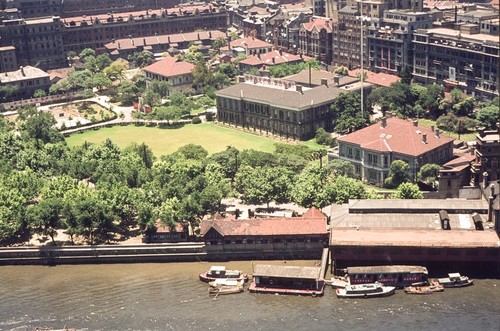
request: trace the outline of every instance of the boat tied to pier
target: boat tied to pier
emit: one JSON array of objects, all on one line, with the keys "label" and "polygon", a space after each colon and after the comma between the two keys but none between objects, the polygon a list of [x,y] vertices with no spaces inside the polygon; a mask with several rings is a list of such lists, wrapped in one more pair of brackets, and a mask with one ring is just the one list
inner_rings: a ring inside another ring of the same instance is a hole
[{"label": "boat tied to pier", "polygon": [[217,295],[215,296],[229,294],[240,293],[244,291],[244,281],[236,279],[216,279],[216,280],[209,282],[209,287],[208,291],[210,295]]},{"label": "boat tied to pier", "polygon": [[342,298],[368,298],[389,296],[395,293],[396,287],[392,286],[385,286],[379,282],[362,284],[352,285],[350,284],[345,286],[345,288],[337,288],[336,291],[337,297]]},{"label": "boat tied to pier", "polygon": [[449,273],[447,278],[440,278],[437,280],[440,284],[446,288],[450,288],[463,287],[473,285],[473,280],[468,278],[467,276],[461,276],[460,273]]},{"label": "boat tied to pier", "polygon": [[215,281],[217,279],[228,279],[241,280],[245,282],[248,280],[248,275],[238,270],[226,270],[226,266],[213,266],[206,272],[204,272],[199,275],[199,279],[202,281],[207,282]]},{"label": "boat tied to pier", "polygon": [[431,294],[437,292],[444,292],[444,286],[439,284],[437,281],[430,280],[432,281],[421,283],[417,283],[411,284],[411,285],[404,288],[405,293],[410,294],[416,294],[420,295],[427,294]]}]

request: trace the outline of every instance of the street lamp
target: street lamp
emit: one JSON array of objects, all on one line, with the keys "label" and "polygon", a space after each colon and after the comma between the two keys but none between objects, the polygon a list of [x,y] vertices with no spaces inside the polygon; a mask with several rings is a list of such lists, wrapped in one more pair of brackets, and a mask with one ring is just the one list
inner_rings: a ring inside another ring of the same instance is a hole
[{"label": "street lamp", "polygon": [[360,28],[361,26],[360,32],[361,44],[360,53],[361,75],[361,113],[363,119],[364,117],[364,40],[363,31],[364,25],[364,21],[370,21],[370,18],[363,15],[363,1],[360,1],[360,11],[361,15],[356,18],[360,20]]}]

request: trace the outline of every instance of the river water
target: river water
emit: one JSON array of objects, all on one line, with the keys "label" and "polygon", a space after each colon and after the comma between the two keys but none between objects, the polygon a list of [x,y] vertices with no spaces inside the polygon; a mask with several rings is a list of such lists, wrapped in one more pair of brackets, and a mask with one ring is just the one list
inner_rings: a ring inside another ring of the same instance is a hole
[{"label": "river water", "polygon": [[[0,266],[0,330],[32,330],[46,327],[56,329],[67,327],[82,330],[306,330],[460,330],[500,331],[500,280],[478,279],[472,287],[457,289],[448,289],[443,293],[421,296],[406,295],[400,290],[392,297],[373,299],[351,300],[336,299],[334,290],[327,286],[325,296],[317,298],[248,293],[220,296],[214,300],[207,292],[208,285],[198,280],[198,274],[208,269],[211,263],[194,263],[132,264],[41,266]],[[223,263],[230,269],[240,269],[251,274],[252,261]],[[314,261],[288,261],[288,264],[312,266]],[[277,264],[282,262],[261,262]]]}]

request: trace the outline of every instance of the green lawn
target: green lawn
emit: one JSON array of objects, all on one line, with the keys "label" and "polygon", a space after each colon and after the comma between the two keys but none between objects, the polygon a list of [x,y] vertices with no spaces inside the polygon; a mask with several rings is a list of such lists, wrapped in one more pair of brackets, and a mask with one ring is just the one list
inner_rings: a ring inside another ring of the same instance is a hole
[{"label": "green lawn", "polygon": [[[463,141],[475,141],[476,139],[476,133],[474,132],[472,133],[460,134],[460,136],[456,133],[451,132],[447,131],[443,131],[443,134],[454,139],[459,139]],[[419,125],[421,125],[425,127],[435,126],[437,129],[436,121],[431,120],[427,119],[419,119]]]},{"label": "green lawn", "polygon": [[[86,141],[92,143],[101,143],[108,137],[115,143],[123,148],[134,142],[140,144],[143,142],[151,148],[156,156],[166,155],[174,152],[180,147],[187,144],[197,144],[203,146],[210,154],[224,150],[230,145],[242,150],[247,149],[251,149],[268,152],[274,152],[274,144],[279,141],[240,131],[215,125],[210,123],[202,123],[204,124],[193,125],[189,124],[180,128],[172,129],[162,129],[154,127],[134,126],[135,125],[123,126],[117,126],[95,130],[91,130],[78,134],[74,134],[66,138],[66,140],[69,146],[77,146],[81,145]],[[314,143],[310,142],[306,144],[313,149]]]}]

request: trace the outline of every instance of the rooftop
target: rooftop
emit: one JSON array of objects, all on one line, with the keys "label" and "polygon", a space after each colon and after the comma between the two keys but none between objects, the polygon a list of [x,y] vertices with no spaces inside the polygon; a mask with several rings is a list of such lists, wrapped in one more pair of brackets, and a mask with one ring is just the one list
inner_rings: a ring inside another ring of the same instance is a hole
[{"label": "rooftop", "polygon": [[327,79],[329,85],[334,86],[334,79],[337,77],[339,80],[339,86],[343,86],[357,82],[359,79],[353,77],[338,75],[334,73],[328,71],[322,70],[303,70],[297,74],[283,78],[300,84],[309,85],[309,76],[311,79],[310,81],[312,86],[321,86],[321,79]]},{"label": "rooftop", "polygon": [[163,59],[152,64],[148,66],[143,69],[144,71],[159,75],[165,77],[169,77],[181,75],[190,74],[194,68],[194,65],[190,63],[181,61],[176,58],[168,56]]},{"label": "rooftop", "polygon": [[413,211],[417,211],[420,213],[435,213],[444,210],[450,211],[454,210],[465,211],[463,212],[472,211],[486,213],[488,208],[487,203],[482,200],[449,199],[390,199],[376,200],[363,199],[359,200],[349,200],[349,212],[361,212],[365,213],[369,212],[390,213],[399,211],[405,209],[410,213]]},{"label": "rooftop", "polygon": [[49,74],[42,70],[38,68],[30,66],[25,66],[15,71],[0,73],[0,83],[11,83],[19,81],[26,80],[42,78],[49,78]]},{"label": "rooftop", "polygon": [[391,246],[440,248],[441,247],[455,248],[474,247],[483,247],[500,248],[500,240],[497,233],[493,231],[469,231],[465,230],[457,231],[432,230],[416,229],[392,229],[388,232],[387,229],[345,229],[333,229],[330,238],[330,244],[336,246]]},{"label": "rooftop", "polygon": [[464,42],[469,41],[474,41],[480,43],[489,42],[494,43],[498,45],[500,42],[498,36],[496,36],[485,34],[467,34],[460,31],[446,28],[432,28],[434,29],[421,30],[417,30],[417,34],[424,33],[430,35],[439,35],[451,38],[462,39]]},{"label": "rooftop", "polygon": [[358,145],[363,149],[387,153],[391,152],[416,157],[439,147],[453,142],[453,139],[440,134],[439,136],[429,128],[417,125],[408,120],[392,117],[386,119],[386,124],[385,126],[380,122],[354,132],[342,137],[338,138],[339,142]]},{"label": "rooftop", "polygon": [[256,264],[253,271],[253,277],[258,276],[277,277],[281,278],[310,279],[321,279],[321,268],[319,267],[288,266],[268,265]]},{"label": "rooftop", "polygon": [[303,27],[308,31],[310,32],[314,30],[320,31],[320,30],[324,29],[329,33],[333,32],[332,31],[333,24],[333,20],[327,18],[314,16],[309,22],[305,23],[303,23]]},{"label": "rooftop", "polygon": [[258,65],[264,65],[269,66],[276,65],[293,62],[300,62],[304,61],[310,57],[301,57],[300,55],[296,55],[285,52],[281,52],[276,50],[273,51],[258,55],[254,55],[240,61],[239,63],[253,66]]}]

